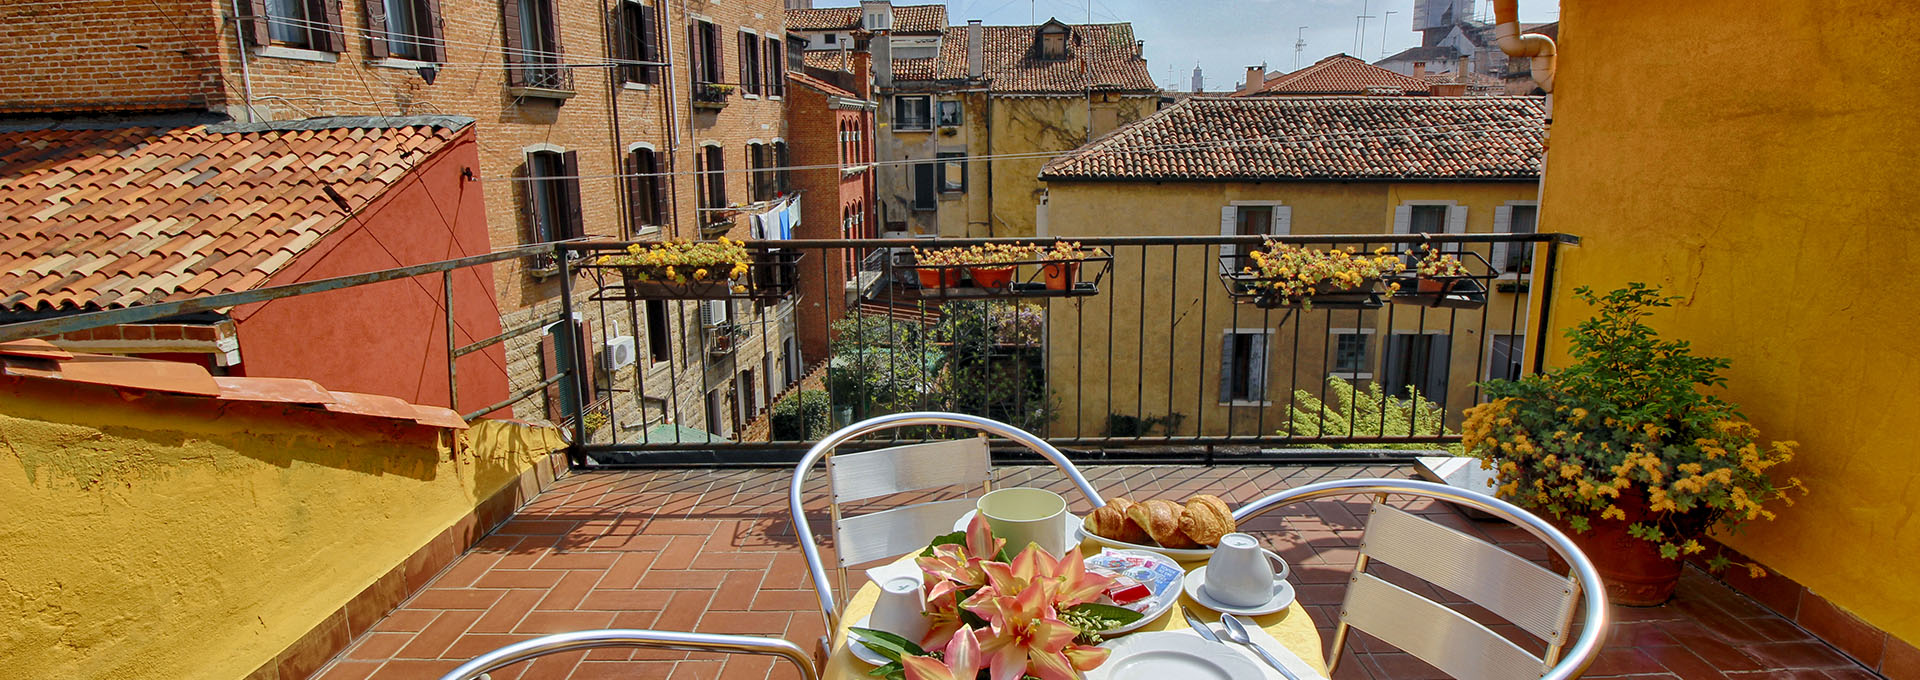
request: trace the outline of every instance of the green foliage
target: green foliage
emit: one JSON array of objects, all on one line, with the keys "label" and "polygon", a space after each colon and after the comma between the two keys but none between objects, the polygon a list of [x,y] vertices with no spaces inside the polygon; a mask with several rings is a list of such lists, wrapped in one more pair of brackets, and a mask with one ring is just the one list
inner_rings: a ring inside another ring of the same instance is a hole
[{"label": "green foliage", "polygon": [[888,413],[917,410],[928,404],[928,396],[939,378],[937,364],[940,353],[931,347],[921,326],[877,315],[855,314],[833,324],[834,341],[829,345],[832,357],[826,377],[836,406],[852,406],[856,420]]},{"label": "green foliage", "polygon": [[832,428],[830,396],[823,390],[804,390],[789,395],[774,406],[770,422],[773,439],[784,441],[809,441],[816,440],[830,433]]},{"label": "green foliage", "polygon": [[[1297,390],[1290,408],[1290,421],[1278,433],[1284,436],[1301,437],[1365,437],[1438,436],[1455,434],[1444,426],[1445,409],[1413,390],[1407,400],[1388,397],[1378,383],[1369,383],[1363,392],[1341,377],[1328,376],[1325,387],[1326,401],[1308,390]],[[1458,444],[1414,444],[1361,444],[1341,445],[1337,448],[1370,448],[1408,450],[1425,450],[1443,448],[1453,455],[1462,455],[1464,449]]]}]

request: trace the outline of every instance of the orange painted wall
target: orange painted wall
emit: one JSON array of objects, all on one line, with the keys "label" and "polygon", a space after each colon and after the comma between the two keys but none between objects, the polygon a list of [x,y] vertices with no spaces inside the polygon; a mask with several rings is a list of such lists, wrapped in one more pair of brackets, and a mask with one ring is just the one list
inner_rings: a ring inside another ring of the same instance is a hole
[{"label": "orange painted wall", "polygon": [[[242,357],[238,372],[251,376],[304,377],[334,389],[387,395],[422,404],[449,406],[442,280],[439,273],[245,306],[234,312]],[[478,168],[479,160],[472,128],[401,179],[340,228],[291,263],[266,285],[279,285],[382,270],[490,252],[482,184],[462,179],[462,169]],[[455,344],[462,345],[500,334],[502,327],[491,267],[483,265],[454,271]],[[458,359],[458,410],[465,412],[504,400],[508,393],[504,349],[498,344]]]}]

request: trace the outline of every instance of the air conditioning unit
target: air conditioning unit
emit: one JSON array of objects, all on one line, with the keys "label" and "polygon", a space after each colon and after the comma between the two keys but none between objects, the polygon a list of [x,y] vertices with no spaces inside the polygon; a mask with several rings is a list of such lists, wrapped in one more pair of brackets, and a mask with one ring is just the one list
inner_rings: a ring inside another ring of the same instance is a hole
[{"label": "air conditioning unit", "polygon": [[601,355],[602,368],[610,372],[635,364],[637,359],[635,339],[631,336],[621,335],[607,340]]}]

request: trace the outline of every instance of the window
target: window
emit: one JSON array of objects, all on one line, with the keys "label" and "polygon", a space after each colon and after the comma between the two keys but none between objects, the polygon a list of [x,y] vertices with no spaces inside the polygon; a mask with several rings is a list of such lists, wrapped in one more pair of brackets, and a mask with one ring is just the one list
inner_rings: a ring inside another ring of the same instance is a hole
[{"label": "window", "polygon": [[553,0],[503,0],[505,19],[503,31],[507,44],[506,55],[509,86],[564,91],[571,87],[570,73],[562,66],[560,38]]},{"label": "window", "polygon": [[751,171],[749,175],[749,190],[752,201],[758,202],[771,200],[774,196],[774,183],[771,169],[771,155],[768,145],[761,143],[752,143],[747,145],[747,154]]},{"label": "window", "polygon": [[1415,205],[1410,207],[1409,233],[1418,234],[1440,234],[1446,232],[1447,215],[1449,206],[1441,205]]},{"label": "window", "polygon": [[829,33],[824,34],[823,44],[832,45],[836,44],[837,34]]},{"label": "window", "polygon": [[762,91],[761,86],[760,49],[760,36],[743,30],[738,34],[739,64],[739,81],[744,94],[760,95]]},{"label": "window", "polygon": [[1043,26],[1040,31],[1039,48],[1041,58],[1055,60],[1069,58],[1068,41],[1068,30],[1065,25],[1050,21],[1048,25]]},{"label": "window", "polygon": [[[620,39],[617,46],[617,58],[631,62],[660,62],[659,35],[656,12],[653,7],[629,0],[620,3],[617,19]],[[624,63],[617,67],[621,82],[644,84],[655,84],[659,82],[659,66]]]},{"label": "window", "polygon": [[627,186],[629,211],[629,236],[637,235],[665,224],[668,220],[667,178],[659,176],[660,168],[657,156],[652,149],[637,148],[629,153]]},{"label": "window", "polygon": [[[1234,235],[1265,235],[1272,234],[1274,207],[1266,205],[1245,205],[1236,207]],[[1239,270],[1254,264],[1249,253],[1257,249],[1251,247],[1239,254],[1235,268]]]},{"label": "window", "polygon": [[1524,355],[1524,335],[1494,334],[1491,338],[1486,379],[1518,380],[1522,375]]},{"label": "window", "polygon": [[[1512,204],[1496,209],[1496,231],[1505,233],[1528,234],[1537,232],[1538,205],[1530,204]],[[1531,262],[1534,249],[1531,244],[1517,243],[1495,243],[1493,249],[1493,265],[1503,273],[1528,274],[1531,270]]]},{"label": "window", "polygon": [[943,160],[939,163],[940,172],[939,191],[944,192],[966,192],[966,161],[964,152],[939,152],[936,157]]},{"label": "window", "polygon": [[750,420],[758,411],[758,384],[755,380],[753,369],[742,369],[738,377],[738,390],[742,421]]},{"label": "window", "polygon": [[935,210],[937,206],[937,194],[939,187],[939,179],[937,175],[938,163],[921,162],[914,165],[914,191],[913,210]]},{"label": "window", "polygon": [[1423,398],[1438,402],[1445,398],[1448,382],[1450,351],[1450,336],[1436,333],[1394,333],[1387,345],[1383,387],[1388,394],[1396,398],[1408,398],[1413,390],[1418,390]]},{"label": "window", "polygon": [[436,12],[437,4],[428,0],[365,0],[369,29],[369,56],[375,59],[390,57],[421,61],[439,61],[442,57],[439,48],[439,18]]},{"label": "window", "polygon": [[325,0],[249,0],[239,3],[248,20],[242,24],[243,34],[248,44],[259,47],[272,45],[332,52],[339,52],[344,50],[343,34],[337,27],[341,25],[338,3]]},{"label": "window", "polygon": [[784,57],[781,40],[768,36],[766,40],[765,62],[766,72],[766,91],[769,96],[784,96],[785,72],[781,67]]},{"label": "window", "polygon": [[705,399],[705,420],[706,430],[713,435],[720,437],[726,436],[727,430],[725,418],[725,399],[721,388],[716,388],[707,392]]},{"label": "window", "polygon": [[666,300],[646,300],[645,305],[649,357],[654,363],[670,361],[671,357],[669,319]]},{"label": "window", "polygon": [[787,144],[783,141],[777,141],[772,144],[773,152],[773,161],[775,168],[775,187],[777,192],[783,194],[788,193],[792,190],[788,168],[790,164]]},{"label": "window", "polygon": [[938,101],[937,124],[942,127],[954,127],[962,124],[962,101]]},{"label": "window", "polygon": [[306,0],[267,0],[268,31],[272,43],[289,46],[305,48],[310,45],[308,4]]},{"label": "window", "polygon": [[584,235],[580,207],[577,152],[536,151],[528,154],[524,170],[527,181],[523,181],[523,205],[529,240],[536,243],[576,238]]},{"label": "window", "polygon": [[[705,146],[695,157],[698,176],[698,194],[701,199],[700,208],[723,208],[727,206],[724,155],[723,149],[718,146]],[[701,218],[702,225],[706,224],[706,215]]]},{"label": "window", "polygon": [[900,96],[895,98],[895,129],[906,131],[924,131],[930,129],[930,98],[926,96]]},{"label": "window", "polygon": [[1231,331],[1224,334],[1222,342],[1220,384],[1220,403],[1265,401],[1266,395],[1267,358],[1269,334],[1265,331]]},{"label": "window", "polygon": [[699,84],[722,83],[723,55],[720,46],[720,35],[718,27],[706,21],[694,21],[690,28],[691,66],[694,83]]},{"label": "window", "polygon": [[1360,378],[1369,376],[1368,350],[1370,334],[1350,330],[1334,332],[1334,351],[1333,372],[1341,377]]},{"label": "window", "polygon": [[785,369],[785,383],[789,387],[799,382],[802,378],[800,353],[796,338],[790,336],[785,340],[784,347],[783,365]]}]

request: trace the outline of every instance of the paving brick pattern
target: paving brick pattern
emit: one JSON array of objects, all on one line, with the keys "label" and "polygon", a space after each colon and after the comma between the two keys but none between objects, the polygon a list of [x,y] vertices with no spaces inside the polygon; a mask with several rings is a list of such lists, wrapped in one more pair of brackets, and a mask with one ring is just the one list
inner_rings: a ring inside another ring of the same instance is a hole
[{"label": "paving brick pattern", "polygon": [[[424,590],[357,640],[319,675],[326,680],[398,679],[430,680],[474,655],[542,634],[604,627],[647,628],[779,636],[808,647],[825,632],[786,510],[786,470],[677,470],[580,474],[561,480],[444,571]],[[1587,678],[1877,678],[1807,632],[1698,571],[1688,571],[1673,602],[1650,609],[1615,607],[1616,629]],[[1320,501],[1253,520],[1247,525],[1291,562],[1303,602],[1327,641],[1358,545],[1365,501]],[[1407,469],[1387,467],[1191,467],[1107,466],[1083,470],[1104,495],[1181,498],[1204,490],[1237,505],[1276,490],[1329,479],[1375,476],[1406,477]],[[546,657],[493,673],[495,680],[797,677],[766,659],[651,650],[606,649]],[[1356,635],[1336,675],[1336,679],[1416,679],[1445,677],[1412,657]],[[1511,526],[1475,522],[1437,505],[1415,502],[1402,506],[1442,523],[1475,533],[1526,557],[1544,559],[1545,549]],[[998,469],[998,484],[1071,488],[1051,467]],[[809,489],[810,514],[820,506],[824,485]],[[1430,586],[1416,585],[1432,598],[1450,599]],[[824,527],[823,510],[812,522]]]}]

